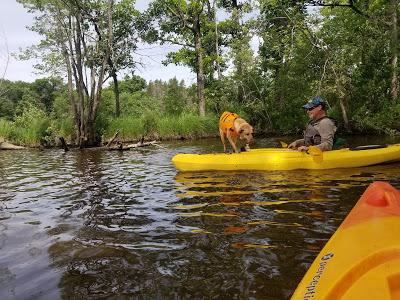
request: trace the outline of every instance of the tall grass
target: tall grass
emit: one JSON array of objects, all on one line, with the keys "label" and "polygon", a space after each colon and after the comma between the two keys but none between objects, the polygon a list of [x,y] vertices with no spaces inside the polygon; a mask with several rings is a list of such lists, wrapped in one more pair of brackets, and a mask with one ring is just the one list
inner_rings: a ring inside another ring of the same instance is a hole
[{"label": "tall grass", "polygon": [[177,117],[173,116],[166,116],[158,120],[157,127],[157,131],[160,137],[169,138],[178,138],[182,137],[189,138],[196,138],[216,135],[218,131],[218,119],[215,115],[210,115],[202,118],[196,115],[190,114],[183,114]]},{"label": "tall grass", "polygon": [[162,116],[148,113],[138,118],[132,117],[122,117],[111,121],[109,126],[106,131],[104,138],[108,139],[112,137],[117,130],[120,130],[120,140],[127,141],[136,140],[142,137],[149,139],[166,139],[189,138],[197,138],[217,135],[218,131],[218,117],[214,115],[209,115],[205,117],[200,117],[196,115],[187,113],[177,116],[170,116],[166,115]]},{"label": "tall grass", "polygon": [[13,129],[13,123],[10,121],[4,119],[0,119],[0,142],[4,141],[4,139],[8,140],[11,138]]},{"label": "tall grass", "polygon": [[[189,138],[187,139],[215,136],[218,134],[218,117],[214,115],[209,115],[205,117],[200,117],[192,113],[184,113],[179,116],[160,115],[155,112],[148,112],[139,117],[127,116],[113,119],[109,119],[103,135],[103,142],[110,139],[119,129],[119,139],[124,142],[140,140],[143,136],[146,140],[153,139],[170,139]],[[25,146],[36,147],[40,145],[55,145],[57,136],[62,136],[68,139],[73,134],[74,128],[73,118],[56,119],[52,119],[46,115],[44,111],[32,106],[24,109],[23,113],[12,122],[0,119],[0,137],[9,139],[11,142]]]},{"label": "tall grass", "polygon": [[2,138],[7,139],[9,139],[11,136],[13,129],[13,123],[10,121],[4,119],[0,119],[0,140],[1,142]]},{"label": "tall grass", "polygon": [[125,141],[137,140],[142,136],[144,131],[143,128],[143,124],[142,120],[138,118],[128,117],[124,116],[124,117],[117,118],[110,121],[109,125],[104,134],[104,138],[109,139],[114,135],[117,130],[119,130],[119,136],[120,140]]},{"label": "tall grass", "polygon": [[53,119],[51,120],[52,132],[53,138],[57,138],[54,136],[61,136],[71,140],[71,136],[74,134],[74,130],[75,126],[74,121],[72,117],[66,117],[68,118],[60,119]]},{"label": "tall grass", "polygon": [[14,127],[12,131],[12,140],[19,144],[27,146],[36,147],[40,145],[42,140],[48,135],[48,131],[50,124],[50,119],[43,110],[39,108],[34,106],[29,105],[24,108],[22,114],[15,118]]}]

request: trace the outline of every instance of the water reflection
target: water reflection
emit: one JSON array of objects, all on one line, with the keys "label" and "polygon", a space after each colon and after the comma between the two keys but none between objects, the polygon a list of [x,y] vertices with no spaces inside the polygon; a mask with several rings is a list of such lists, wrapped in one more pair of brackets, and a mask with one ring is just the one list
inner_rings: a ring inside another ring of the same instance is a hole
[{"label": "water reflection", "polygon": [[355,169],[322,171],[177,173],[169,161],[176,152],[201,152],[219,148],[215,140],[204,146],[198,141],[194,143],[172,143],[166,145],[167,149],[150,148],[137,151],[109,152],[92,150],[63,152],[56,150],[42,151],[0,152],[0,298],[63,298],[96,299],[105,297],[159,299],[180,298],[287,299],[311,262],[369,183],[375,180],[387,180],[399,188],[398,164]]}]

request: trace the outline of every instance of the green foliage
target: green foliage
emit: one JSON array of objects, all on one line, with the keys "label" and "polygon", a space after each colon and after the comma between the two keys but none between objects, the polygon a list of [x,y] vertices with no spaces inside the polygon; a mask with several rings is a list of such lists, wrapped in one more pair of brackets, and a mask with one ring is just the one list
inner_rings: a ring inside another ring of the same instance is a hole
[{"label": "green foliage", "polygon": [[[393,134],[399,131],[399,99],[393,93],[399,69],[391,64],[399,55],[396,28],[392,18],[398,11],[387,1],[352,1],[353,6],[338,6],[340,1],[323,2],[330,7],[309,9],[316,1],[259,0],[256,11],[251,1],[217,1],[214,8],[206,1],[155,0],[141,16],[134,8],[132,0],[123,0],[116,3],[114,14],[114,68],[108,67],[110,74],[124,70],[132,74],[135,64],[130,52],[136,49],[137,30],[141,30],[142,36],[147,42],[178,45],[174,52],[168,54],[166,63],[184,64],[200,76],[200,65],[204,71],[204,80],[207,118],[195,117],[196,106],[200,103],[197,98],[195,85],[188,87],[174,78],[166,82],[159,80],[148,82],[136,75],[127,76],[119,82],[121,117],[115,120],[115,97],[112,84],[103,91],[95,123],[97,134],[110,137],[120,128],[125,139],[137,139],[142,136],[159,138],[189,136],[198,137],[215,133],[219,114],[226,110],[233,111],[241,115],[255,127],[257,133],[299,133],[308,120],[301,107],[311,96],[320,95],[330,103],[329,114],[339,121],[342,127],[347,116],[350,129],[365,132],[374,131]],[[26,107],[34,107],[40,111],[45,111],[51,120],[44,136],[49,140],[60,134],[70,137],[73,133],[73,115],[63,83],[57,79],[45,78],[31,83],[0,81],[0,118],[21,122],[21,117],[36,113],[26,111]],[[48,14],[39,18],[34,30],[43,30],[46,24],[54,26],[54,11],[47,11],[47,5],[62,5],[55,1],[20,0],[35,9],[41,8]],[[47,38],[38,46],[46,50],[45,62],[57,66],[56,61],[62,57],[56,54],[59,38],[55,31],[46,32]],[[88,13],[99,12],[104,0],[84,2]],[[89,66],[101,60],[92,45],[87,46],[91,58],[84,62]],[[91,24],[85,19],[83,29],[91,28]],[[223,73],[217,79],[217,66]],[[102,23],[101,32],[105,35],[106,29]],[[98,47],[107,46],[103,40]],[[203,64],[198,64],[201,57]]]},{"label": "green foliage", "polygon": [[12,135],[13,128],[13,124],[11,121],[4,119],[0,118],[0,138],[10,139]]},{"label": "green foliage", "polygon": [[43,142],[44,142],[49,135],[48,130],[50,124],[50,120],[44,110],[38,107],[29,104],[22,109],[22,114],[15,118],[14,128],[12,136],[13,140],[20,144],[28,146],[39,146]]},{"label": "green foliage", "polygon": [[218,131],[218,117],[214,115],[209,115],[203,118],[196,115],[190,114],[183,114],[178,117],[168,116],[163,117],[158,120],[157,128],[157,132],[161,137],[177,138],[181,137],[196,138],[207,136],[217,135]]},{"label": "green foliage", "polygon": [[110,89],[105,89],[102,93],[102,97],[98,110],[95,121],[95,131],[97,136],[99,137],[103,136],[106,130],[109,125],[111,118],[113,118],[115,110],[114,94],[113,93]]},{"label": "green foliage", "polygon": [[137,118],[125,116],[111,121],[104,138],[107,139],[111,138],[117,130],[120,130],[120,139],[124,141],[130,141],[137,140],[143,137],[150,139],[156,138],[161,139],[174,139],[183,137],[188,138],[198,138],[208,136],[214,136],[218,134],[218,117],[214,115],[210,115],[202,118],[194,114],[190,114],[184,113],[179,116],[160,116],[149,112],[141,117]]},{"label": "green foliage", "polygon": [[57,94],[65,90],[65,86],[63,83],[61,78],[40,78],[42,79],[37,79],[31,84],[31,88],[36,94],[38,98],[39,103],[43,105],[47,112],[51,112],[54,100]]},{"label": "green foliage", "polygon": [[144,131],[143,127],[143,123],[141,119],[127,116],[122,117],[111,120],[104,135],[104,139],[110,139],[114,135],[117,130],[119,130],[119,139],[123,141],[131,141],[139,139],[143,135]]},{"label": "green foliage", "polygon": [[65,86],[60,78],[43,78],[35,80],[33,83],[28,83],[19,81],[13,82],[6,80],[0,80],[0,116],[13,121],[15,115],[20,115],[25,107],[28,105],[32,105],[41,107],[49,113],[51,112],[55,98],[65,90]]},{"label": "green foliage", "polygon": [[121,93],[129,93],[131,94],[137,92],[141,92],[145,90],[146,88],[146,81],[142,78],[136,75],[128,76],[127,74],[122,81],[119,82],[119,89]]},{"label": "green foliage", "polygon": [[157,123],[159,118],[156,114],[150,112],[146,112],[142,117],[141,119],[143,131],[143,136],[154,136],[157,127]]},{"label": "green foliage", "polygon": [[367,131],[373,131],[377,133],[382,133],[392,135],[400,135],[400,103],[393,107],[390,103],[387,102],[382,105],[379,110],[372,112],[367,106],[363,106],[359,108],[354,116],[354,120],[356,125],[356,129],[362,132]]},{"label": "green foliage", "polygon": [[50,115],[51,121],[51,127],[52,139],[56,141],[56,138],[62,136],[70,141],[74,133],[74,125],[73,114],[71,110],[71,105],[66,95],[60,94],[54,99],[52,111]]},{"label": "green foliage", "polygon": [[174,115],[177,116],[181,114],[183,112],[185,104],[186,104],[184,92],[185,92],[185,88],[184,86],[180,86],[177,79],[173,78],[174,79],[169,80],[168,86],[165,97],[164,98],[164,102],[165,112],[170,115]]},{"label": "green foliage", "polygon": [[144,15],[146,25],[144,29],[143,37],[147,42],[154,43],[154,42],[169,43],[184,46],[179,50],[168,54],[166,63],[184,64],[190,67],[194,72],[196,69],[196,62],[194,49],[195,39],[194,32],[203,29],[203,23],[206,22],[205,14],[203,10],[204,2],[200,1],[193,1],[157,0],[152,2]]},{"label": "green foliage", "polygon": [[123,93],[121,95],[121,114],[128,116],[135,116],[137,117],[148,111],[159,112],[161,111],[161,101],[153,98],[143,92],[138,92],[133,94]]},{"label": "green foliage", "polygon": [[0,97],[0,118],[5,118],[11,120],[13,116],[14,112],[14,104],[9,99],[5,99],[2,97]]}]

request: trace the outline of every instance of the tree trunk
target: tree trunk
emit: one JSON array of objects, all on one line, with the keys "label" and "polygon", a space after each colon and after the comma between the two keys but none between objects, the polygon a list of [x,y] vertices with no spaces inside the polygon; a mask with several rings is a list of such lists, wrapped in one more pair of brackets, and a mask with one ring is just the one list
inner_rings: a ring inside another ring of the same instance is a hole
[{"label": "tree trunk", "polygon": [[339,98],[339,102],[341,109],[342,115],[344,123],[344,126],[347,132],[350,132],[349,122],[348,117],[348,115],[345,103],[346,103],[346,99],[345,99],[342,97]]},{"label": "tree trunk", "polygon": [[215,39],[214,44],[215,50],[214,48],[215,54],[214,66],[217,73],[217,79],[220,80],[221,78],[221,71],[219,57],[219,38],[218,40],[219,35],[218,31],[217,14],[217,9],[216,4],[217,0],[213,0],[212,11],[212,20],[209,21],[214,22],[214,29]]},{"label": "tree trunk", "polygon": [[109,54],[108,63],[110,70],[111,75],[113,79],[114,87],[113,86],[115,98],[115,116],[118,118],[120,115],[120,98],[118,82],[116,69],[115,69],[114,65],[113,60],[111,57]]},{"label": "tree trunk", "polygon": [[82,16],[79,12],[74,15],[75,24],[72,24],[74,32],[73,43],[70,53],[75,53],[75,58],[72,54],[71,56],[74,61],[73,65],[73,71],[75,82],[76,89],[78,97],[78,102],[77,106],[79,112],[75,119],[78,118],[76,126],[77,126],[78,142],[79,147],[83,147],[86,146],[87,142],[85,115],[85,103],[88,96],[88,92],[85,83],[85,79],[83,70],[84,66],[84,57],[82,51],[82,41],[83,37],[81,27],[83,20]]},{"label": "tree trunk", "polygon": [[283,60],[281,57],[282,64],[278,65],[274,67],[274,83],[273,87],[275,95],[274,96],[274,100],[280,111],[282,111],[284,108],[285,107],[284,98],[282,94],[282,89],[280,83],[281,78],[280,80],[281,74],[280,76],[281,67],[284,63],[283,64]]},{"label": "tree trunk", "polygon": [[[84,146],[93,146],[97,144],[95,128],[95,121],[99,104],[101,99],[102,87],[105,73],[107,65],[109,61],[112,47],[112,11],[114,3],[114,0],[109,0],[108,13],[107,46],[103,53],[102,64],[97,71],[92,65],[91,87],[92,86],[90,95],[89,100],[87,116],[85,130],[85,138],[85,142]],[[101,40],[101,36],[98,36],[99,40]],[[95,80],[97,75],[97,81]]]},{"label": "tree trunk", "polygon": [[114,69],[112,73],[112,74],[114,85],[115,104],[115,116],[118,118],[120,115],[120,100],[119,87],[118,82],[117,75]]},{"label": "tree trunk", "polygon": [[333,70],[335,77],[337,91],[339,98],[339,102],[342,114],[343,122],[344,122],[344,126],[347,132],[350,132],[350,128],[349,123],[347,109],[346,93],[342,84],[340,77],[341,73],[337,74],[334,68],[331,69]]},{"label": "tree trunk", "polygon": [[206,116],[205,115],[205,108],[204,85],[204,72],[202,46],[201,41],[200,22],[198,19],[193,29],[195,38],[195,48],[197,63],[196,69],[197,81],[197,93],[199,104],[199,115],[202,117]]},{"label": "tree trunk", "polygon": [[391,15],[392,21],[391,44],[391,56],[392,54],[391,61],[392,76],[391,81],[391,92],[390,90],[391,97],[393,102],[397,102],[398,94],[398,77],[397,73],[398,55],[398,40],[397,17],[397,10],[398,0],[391,0],[390,3]]}]

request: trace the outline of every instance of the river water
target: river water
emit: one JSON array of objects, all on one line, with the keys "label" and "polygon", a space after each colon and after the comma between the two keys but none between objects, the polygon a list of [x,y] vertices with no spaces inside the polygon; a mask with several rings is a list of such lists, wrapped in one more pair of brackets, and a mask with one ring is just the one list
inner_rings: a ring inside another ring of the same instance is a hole
[{"label": "river water", "polygon": [[[175,170],[170,160],[175,153],[221,152],[220,141],[214,140],[163,143],[161,147],[152,147],[122,152],[89,150],[63,152],[57,149],[41,151],[0,151],[0,299],[96,299],[100,298],[125,299],[288,299],[310,264],[369,184],[376,180],[387,181],[400,189],[400,163],[360,168],[317,171],[229,172],[204,172],[180,173]],[[375,137],[368,140],[352,139],[354,144],[383,142],[381,138]],[[264,139],[258,143],[262,146],[276,146],[276,139]]]}]

